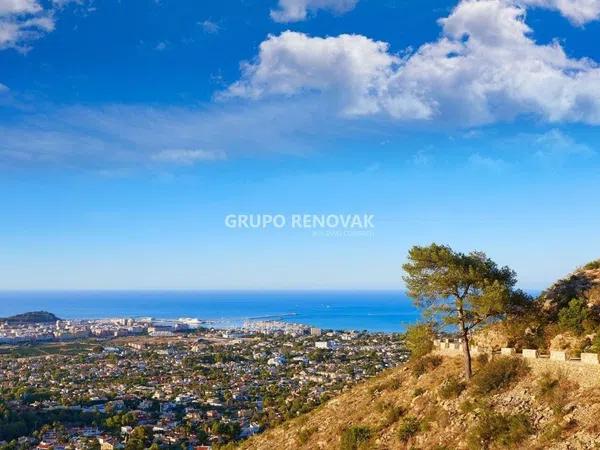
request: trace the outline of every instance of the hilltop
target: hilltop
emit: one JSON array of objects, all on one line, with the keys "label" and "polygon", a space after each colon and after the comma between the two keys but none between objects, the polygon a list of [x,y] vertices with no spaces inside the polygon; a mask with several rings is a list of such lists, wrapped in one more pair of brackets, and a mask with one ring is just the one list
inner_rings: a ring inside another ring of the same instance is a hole
[{"label": "hilltop", "polygon": [[389,370],[371,380],[357,386],[313,411],[265,432],[241,444],[239,448],[251,450],[294,449],[381,449],[449,449],[513,448],[532,449],[592,449],[600,439],[600,428],[596,419],[600,413],[600,388],[584,388],[557,373],[542,374],[530,372],[519,358],[499,358],[491,362],[476,362],[476,377],[468,388],[462,381],[462,358],[428,356],[405,366]]},{"label": "hilltop", "polygon": [[566,307],[573,298],[584,298],[590,307],[600,307],[600,260],[596,260],[591,262],[576,270],[564,278],[559,280],[541,294],[540,299],[544,311],[555,315],[562,308]]},{"label": "hilltop", "polygon": [[552,351],[562,351],[567,357],[578,357],[581,352],[600,353],[600,259],[587,264],[552,285],[537,298],[528,300],[500,321],[494,322],[473,335],[472,342],[485,352],[473,359],[473,379],[467,384],[463,374],[463,358],[434,353],[416,358],[404,366],[389,370],[370,380],[354,387],[311,412],[294,419],[240,444],[241,449],[263,450],[279,449],[368,450],[401,449],[588,449],[597,448],[600,441],[600,426],[597,421],[600,411],[600,367],[574,363],[574,370],[566,370],[560,363],[534,364],[519,357],[490,356],[493,352],[505,347],[536,349],[546,354]]},{"label": "hilltop", "polygon": [[42,311],[36,311],[34,312],[28,312],[21,314],[16,315],[5,318],[0,318],[0,322],[12,324],[44,323],[49,323],[54,322],[62,320],[50,312]]}]

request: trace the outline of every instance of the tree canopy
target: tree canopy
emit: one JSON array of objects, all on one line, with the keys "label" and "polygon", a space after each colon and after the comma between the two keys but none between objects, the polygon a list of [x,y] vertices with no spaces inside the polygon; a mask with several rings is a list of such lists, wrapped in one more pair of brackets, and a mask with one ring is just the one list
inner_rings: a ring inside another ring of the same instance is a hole
[{"label": "tree canopy", "polygon": [[471,368],[469,344],[469,336],[473,329],[510,311],[512,301],[522,300],[522,292],[513,290],[516,283],[516,273],[507,267],[500,267],[482,252],[474,251],[466,254],[452,250],[449,246],[434,244],[427,246],[416,246],[409,250],[408,261],[403,267],[405,274],[404,279],[409,293],[418,308],[422,309],[425,317],[442,325],[455,327],[461,334],[465,356],[465,373],[468,379],[471,375]]}]

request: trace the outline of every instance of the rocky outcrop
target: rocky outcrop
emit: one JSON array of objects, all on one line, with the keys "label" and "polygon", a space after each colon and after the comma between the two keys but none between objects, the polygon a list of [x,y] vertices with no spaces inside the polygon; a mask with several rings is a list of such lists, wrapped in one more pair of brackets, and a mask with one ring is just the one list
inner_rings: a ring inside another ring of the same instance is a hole
[{"label": "rocky outcrop", "polygon": [[572,333],[566,332],[555,335],[550,341],[549,350],[564,351],[573,356],[577,356],[586,347],[591,344],[591,338],[587,336],[577,336]]},{"label": "rocky outcrop", "polygon": [[497,351],[504,347],[507,347],[511,345],[510,338],[505,328],[502,323],[497,323],[478,330],[473,334],[471,342],[473,346],[477,346],[483,349]]},{"label": "rocky outcrop", "polygon": [[600,261],[596,261],[577,270],[566,277],[556,282],[548,289],[541,294],[540,298],[542,310],[554,318],[560,309],[567,306],[572,299],[577,298],[581,298],[585,299],[590,307],[596,308],[600,308],[600,266]]}]

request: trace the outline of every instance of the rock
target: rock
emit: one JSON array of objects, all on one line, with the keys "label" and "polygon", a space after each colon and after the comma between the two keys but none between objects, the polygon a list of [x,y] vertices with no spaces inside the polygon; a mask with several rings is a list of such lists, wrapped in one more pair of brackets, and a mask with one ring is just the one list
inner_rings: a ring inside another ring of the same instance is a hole
[{"label": "rock", "polygon": [[577,270],[566,277],[556,282],[540,296],[542,310],[550,315],[555,317],[560,309],[567,306],[570,301],[575,298],[582,298],[587,300],[590,307],[596,306],[600,306],[600,266],[600,261],[596,261],[595,263],[591,263]]}]

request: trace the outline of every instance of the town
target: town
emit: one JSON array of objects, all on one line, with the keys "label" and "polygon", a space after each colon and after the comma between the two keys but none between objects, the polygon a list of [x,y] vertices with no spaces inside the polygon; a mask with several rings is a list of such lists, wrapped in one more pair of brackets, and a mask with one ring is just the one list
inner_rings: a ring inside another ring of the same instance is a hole
[{"label": "town", "polygon": [[248,321],[234,328],[216,329],[192,319],[169,321],[115,319],[2,325],[0,352],[0,449],[127,449],[162,448],[193,449],[222,448],[310,410],[358,382],[404,362],[408,356],[399,334],[333,331],[273,320]]}]

